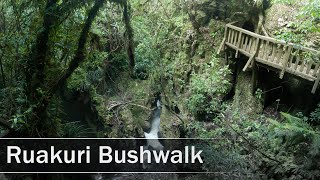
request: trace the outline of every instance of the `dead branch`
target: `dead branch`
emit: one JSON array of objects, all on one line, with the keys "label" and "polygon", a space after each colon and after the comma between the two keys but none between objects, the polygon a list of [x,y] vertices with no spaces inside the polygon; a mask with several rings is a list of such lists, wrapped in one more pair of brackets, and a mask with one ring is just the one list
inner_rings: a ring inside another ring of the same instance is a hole
[{"label": "dead branch", "polygon": [[121,102],[117,102],[109,107],[108,108],[109,112],[110,111],[114,109],[121,107],[119,106],[123,106],[130,105],[135,106],[145,109],[149,111],[153,111],[154,109],[155,108],[151,109],[143,105],[138,104],[136,103],[132,103],[138,100],[132,100],[134,101]]}]

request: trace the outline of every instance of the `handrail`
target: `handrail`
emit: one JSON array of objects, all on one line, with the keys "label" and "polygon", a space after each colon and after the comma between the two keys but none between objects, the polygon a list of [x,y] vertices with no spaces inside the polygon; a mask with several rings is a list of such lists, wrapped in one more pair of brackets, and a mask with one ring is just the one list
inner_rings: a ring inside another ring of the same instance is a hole
[{"label": "handrail", "polygon": [[231,24],[232,23],[230,23],[225,26],[227,27],[245,33],[254,37],[258,37],[260,39],[284,45],[292,45],[295,49],[299,49],[305,51],[309,51],[315,53],[315,54],[320,53],[320,51],[317,51],[317,50],[302,46],[301,46],[297,44],[292,43],[281,40],[276,39],[271,37],[263,36],[259,34],[257,34],[253,32],[246,30]]},{"label": "handrail", "polygon": [[287,72],[311,81],[315,82],[311,92],[314,94],[320,81],[320,61],[307,61],[303,55],[304,52],[312,53],[317,58],[320,54],[320,52],[316,50],[302,46],[293,43],[287,42],[273,38],[260,35],[233,25],[233,23],[226,24],[223,40],[218,50],[218,54],[225,49],[225,45],[231,48],[236,50],[235,57],[238,57],[239,52],[243,54],[249,58],[249,59],[243,69],[245,72],[247,68],[253,65],[255,61],[272,67],[276,69],[280,70],[280,78],[282,79],[285,72]]}]

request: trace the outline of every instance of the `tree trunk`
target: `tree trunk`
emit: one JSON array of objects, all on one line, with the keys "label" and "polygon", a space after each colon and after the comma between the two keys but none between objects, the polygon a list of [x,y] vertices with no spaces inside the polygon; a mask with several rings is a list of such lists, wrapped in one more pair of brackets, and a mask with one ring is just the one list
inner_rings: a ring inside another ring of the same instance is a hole
[{"label": "tree trunk", "polygon": [[131,26],[130,17],[130,6],[129,2],[125,1],[123,1],[123,5],[124,9],[123,12],[123,16],[125,24],[128,41],[128,45],[127,50],[129,62],[128,62],[130,70],[134,70],[133,69],[135,65],[134,50],[134,37],[133,30]]},{"label": "tree trunk", "polygon": [[104,0],[96,0],[94,5],[90,11],[87,19],[80,35],[78,43],[78,47],[76,53],[74,57],[71,61],[68,68],[58,81],[49,89],[49,93],[51,96],[61,87],[66,83],[67,79],[71,76],[75,69],[79,67],[79,66],[85,59],[86,58],[85,53],[85,46],[87,42],[87,38],[89,33],[89,31],[94,20],[98,13],[99,9],[103,6],[104,2]]},{"label": "tree trunk", "polygon": [[2,60],[2,55],[0,58],[0,64],[1,74],[3,87],[6,87],[6,81],[4,71]]},{"label": "tree trunk", "polygon": [[[26,78],[27,83],[26,92],[29,102],[30,106],[32,107],[33,111],[26,121],[31,128],[27,128],[32,132],[26,132],[30,135],[39,134],[43,133],[38,131],[45,123],[41,122],[47,120],[47,115],[46,111],[48,104],[45,93],[43,93],[44,89],[42,89],[44,84],[45,78],[45,66],[48,60],[47,55],[49,48],[49,36],[50,34],[56,18],[54,15],[54,11],[57,4],[57,0],[48,0],[45,8],[45,12],[43,20],[43,26],[42,31],[38,34],[36,39],[36,43],[32,50],[31,58],[27,61]],[[43,130],[44,133],[47,130]]]},{"label": "tree trunk", "polygon": [[264,19],[264,16],[262,11],[261,11],[258,16],[259,18],[257,28],[256,27],[255,33],[260,34],[260,32],[261,32]]},{"label": "tree trunk", "polygon": [[53,136],[57,136],[59,125],[49,119],[47,114],[48,106],[54,94],[59,88],[63,86],[76,68],[85,60],[85,47],[89,31],[93,22],[104,2],[104,0],[96,0],[94,5],[91,9],[86,20],[78,41],[78,47],[74,57],[71,61],[67,70],[57,82],[50,86],[50,82],[45,82],[45,67],[47,60],[47,54],[49,47],[48,42],[51,29],[58,21],[55,19],[55,12],[60,8],[56,8],[57,0],[48,0],[45,12],[43,26],[43,31],[38,34],[36,42],[31,59],[28,63],[28,70],[26,74],[28,84],[26,90],[30,105],[33,106],[32,113],[28,118],[28,126],[27,135],[44,137]]}]

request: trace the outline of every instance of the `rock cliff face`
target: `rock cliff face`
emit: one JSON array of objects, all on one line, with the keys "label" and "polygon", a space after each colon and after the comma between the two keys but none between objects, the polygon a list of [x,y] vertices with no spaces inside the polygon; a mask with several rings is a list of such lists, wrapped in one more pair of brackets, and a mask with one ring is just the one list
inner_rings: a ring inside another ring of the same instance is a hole
[{"label": "rock cliff face", "polygon": [[252,93],[252,83],[249,83],[252,81],[251,76],[251,72],[242,72],[238,74],[235,90],[235,93],[233,103],[233,109],[237,112],[243,117],[245,116],[248,117],[262,112],[263,108],[262,102],[253,94]]},{"label": "rock cliff face", "polygon": [[[232,0],[228,1],[222,0],[202,0],[196,1],[194,5],[196,10],[191,14],[190,20],[195,22],[192,24],[196,24],[200,27],[203,26],[207,26],[211,20],[223,21],[227,22],[236,21],[242,21],[244,22],[251,19],[256,20],[258,14],[260,10],[255,6],[255,1],[245,0]],[[268,0],[263,0],[261,6],[268,7]]]}]

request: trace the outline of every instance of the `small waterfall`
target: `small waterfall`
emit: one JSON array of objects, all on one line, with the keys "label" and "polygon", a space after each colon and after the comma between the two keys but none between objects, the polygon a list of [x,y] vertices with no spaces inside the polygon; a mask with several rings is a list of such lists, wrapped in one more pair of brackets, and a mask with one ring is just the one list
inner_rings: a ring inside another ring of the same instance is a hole
[{"label": "small waterfall", "polygon": [[[164,146],[159,142],[160,124],[161,120],[160,118],[161,114],[161,110],[162,108],[160,100],[157,100],[157,107],[153,110],[150,123],[151,126],[149,132],[144,132],[144,135],[147,140],[147,145],[144,146],[144,150],[151,148],[155,150],[163,150]],[[144,155],[143,160],[144,158],[143,169],[146,169],[147,167],[147,163],[145,163],[147,159],[146,155],[145,157]]]},{"label": "small waterfall", "polygon": [[151,147],[154,149],[159,150],[163,149],[163,145],[159,142],[160,124],[161,107],[161,103],[160,100],[157,100],[157,106],[153,112],[150,124],[151,124],[150,131],[148,132],[144,132],[144,135],[147,140],[147,146]]},{"label": "small waterfall", "polygon": [[[160,129],[160,124],[161,120],[160,118],[162,109],[161,102],[160,100],[157,100],[156,106],[154,110],[152,112],[150,120],[150,128],[144,132],[144,135],[146,140],[146,144],[145,144],[143,149],[146,150],[160,150],[164,149],[164,146],[160,143],[159,139]],[[103,180],[107,179],[114,180],[118,180],[134,178],[135,176],[137,177],[152,176],[150,177],[156,176],[154,177],[162,176],[157,174],[155,175],[145,175],[141,174],[139,175],[128,173],[125,174],[96,174],[92,175],[92,180]],[[147,155],[143,157],[144,160],[144,164],[143,162],[142,166],[143,169],[152,168],[147,162]]]}]

